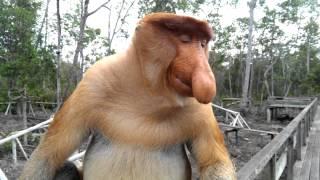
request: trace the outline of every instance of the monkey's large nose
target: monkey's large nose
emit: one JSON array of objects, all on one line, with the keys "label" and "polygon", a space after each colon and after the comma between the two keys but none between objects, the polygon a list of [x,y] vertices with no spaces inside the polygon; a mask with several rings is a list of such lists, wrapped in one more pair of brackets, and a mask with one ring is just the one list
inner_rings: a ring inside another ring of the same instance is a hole
[{"label": "monkey's large nose", "polygon": [[206,71],[200,69],[195,71],[192,76],[192,92],[193,96],[197,99],[197,101],[201,103],[206,104],[211,102],[216,93],[216,88],[215,79],[212,72]]}]

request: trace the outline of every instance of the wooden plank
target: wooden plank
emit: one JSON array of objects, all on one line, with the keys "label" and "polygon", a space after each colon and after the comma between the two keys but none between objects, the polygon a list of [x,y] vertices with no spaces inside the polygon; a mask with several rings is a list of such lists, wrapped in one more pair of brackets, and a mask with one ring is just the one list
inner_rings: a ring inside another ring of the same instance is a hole
[{"label": "wooden plank", "polygon": [[267,108],[267,122],[270,123],[271,121],[271,108]]},{"label": "wooden plank", "polygon": [[219,123],[219,126],[224,127],[235,129],[246,131],[257,133],[261,133],[271,135],[278,135],[279,133],[275,131],[267,131],[255,129],[248,129],[243,127],[237,126],[232,126],[227,124],[221,123]]},{"label": "wooden plank", "polygon": [[[280,149],[287,141],[287,139],[291,137],[301,121],[305,118],[306,115],[313,106],[316,105],[317,99],[316,97],[315,99],[292,120],[286,128],[282,130],[280,134],[279,134],[268,144],[265,147],[252,157],[252,159],[247,163],[238,171],[237,175],[237,179],[240,180],[250,180],[255,179],[255,178],[264,168],[269,162],[271,159]],[[310,164],[309,168],[312,165]]]},{"label": "wooden plank", "polygon": [[318,180],[320,179],[319,172],[319,161],[320,163],[319,155],[319,151],[318,151],[319,149],[315,147],[313,147],[311,164],[310,176],[310,180]]},{"label": "wooden plank", "polygon": [[301,121],[298,126],[296,137],[297,142],[296,146],[295,150],[296,148],[296,158],[297,160],[301,160],[302,158],[302,145],[303,139],[302,134],[301,130],[302,131]]},{"label": "wooden plank", "polygon": [[293,178],[293,170],[294,160],[293,145],[294,147],[292,138],[288,138],[287,151],[287,180],[292,180]]},{"label": "wooden plank", "polygon": [[274,179],[279,180],[283,172],[284,171],[287,164],[287,151],[284,151],[280,156],[276,163],[276,176],[275,174],[276,178]]},{"label": "wooden plank", "polygon": [[298,179],[301,180],[309,180],[310,175],[312,154],[311,153],[312,148],[311,147],[309,143],[306,151],[306,154],[303,161],[301,172]]},{"label": "wooden plank", "polygon": [[300,105],[286,104],[270,104],[269,107],[276,108],[302,108],[302,109],[306,107],[306,105]]},{"label": "wooden plank", "polygon": [[320,119],[319,114],[317,114],[316,118],[313,124],[314,129],[313,131],[315,134],[315,138],[314,136],[313,142],[311,142],[312,147],[313,151],[312,152],[311,169],[310,176],[310,180],[319,180],[320,178],[320,158],[320,128],[319,123]]}]

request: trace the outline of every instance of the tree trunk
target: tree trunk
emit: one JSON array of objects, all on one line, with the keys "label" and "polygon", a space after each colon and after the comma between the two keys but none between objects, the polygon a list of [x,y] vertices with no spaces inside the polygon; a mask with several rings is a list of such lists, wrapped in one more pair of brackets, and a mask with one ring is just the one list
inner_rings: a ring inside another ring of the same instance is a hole
[{"label": "tree trunk", "polygon": [[78,39],[73,59],[73,64],[71,72],[71,77],[70,75],[69,83],[75,86],[78,82],[80,80],[78,75],[80,70],[80,67],[78,61],[79,56],[80,52],[83,48],[83,42],[84,32],[88,15],[88,10],[89,0],[85,0],[84,3],[83,9],[81,9],[82,14],[80,22],[80,27]]},{"label": "tree trunk", "polygon": [[47,25],[48,19],[48,12],[50,0],[47,0],[46,5],[45,13],[43,18],[41,24],[37,37],[36,44],[36,49],[40,46],[41,48],[41,36],[42,30],[45,24]]},{"label": "tree trunk", "polygon": [[248,5],[250,9],[250,15],[248,31],[249,31],[248,38],[248,52],[246,60],[245,76],[244,81],[242,88],[242,97],[240,106],[244,109],[248,108],[250,105],[250,100],[248,95],[251,93],[249,93],[250,87],[249,89],[250,82],[250,78],[252,59],[252,34],[253,30],[254,14],[254,9],[256,5],[256,1],[258,0],[250,0],[252,1],[248,3]]},{"label": "tree trunk", "polygon": [[307,68],[307,72],[309,75],[310,69],[310,36],[308,31],[307,40],[307,65],[306,63]]},{"label": "tree trunk", "polygon": [[61,104],[61,49],[62,51],[61,42],[61,25],[60,8],[60,0],[57,0],[57,25],[58,35],[57,50],[56,55],[57,53],[57,74],[56,72],[57,88],[56,93],[57,109],[55,110],[58,110]]},{"label": "tree trunk", "polygon": [[231,72],[231,67],[229,67],[228,73],[229,85],[229,89],[230,97],[234,96],[233,95],[232,90],[232,84],[231,75],[230,70]]},{"label": "tree trunk", "polygon": [[272,62],[273,60],[272,58],[271,60],[271,65],[272,63],[271,69],[271,96],[274,96],[274,68],[273,67],[274,63]]},{"label": "tree trunk", "polygon": [[268,94],[268,96],[272,96],[273,95],[270,89],[268,82],[268,78],[267,76],[269,72],[273,67],[273,66],[276,62],[275,60],[274,62],[270,61],[272,62],[266,69],[264,73],[264,82],[266,89],[266,90]]}]

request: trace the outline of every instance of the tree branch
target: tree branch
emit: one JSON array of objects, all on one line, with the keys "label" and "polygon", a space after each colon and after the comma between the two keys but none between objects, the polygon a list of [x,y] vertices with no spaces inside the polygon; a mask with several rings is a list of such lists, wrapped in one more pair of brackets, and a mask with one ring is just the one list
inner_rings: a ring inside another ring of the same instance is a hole
[{"label": "tree branch", "polygon": [[108,1],[102,4],[97,8],[91,12],[87,14],[87,18],[88,17],[95,13],[103,7],[107,8],[106,5],[112,0],[108,0]]}]

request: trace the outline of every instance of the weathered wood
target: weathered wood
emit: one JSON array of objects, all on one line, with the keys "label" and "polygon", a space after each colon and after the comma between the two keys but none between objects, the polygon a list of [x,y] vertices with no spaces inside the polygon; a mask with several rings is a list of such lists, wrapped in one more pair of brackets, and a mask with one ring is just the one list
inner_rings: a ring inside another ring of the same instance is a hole
[{"label": "weathered wood", "polygon": [[286,104],[271,104],[267,107],[272,108],[298,108],[302,109],[306,107],[306,105],[300,105]]},{"label": "weathered wood", "polygon": [[223,127],[232,128],[240,130],[252,132],[257,133],[261,133],[271,135],[277,135],[280,133],[273,131],[268,131],[253,129],[249,129],[238,126],[232,126],[227,124],[219,123],[219,126]]},{"label": "weathered wood", "polygon": [[4,173],[1,169],[0,167],[0,179],[3,180],[8,180]]},{"label": "weathered wood", "polygon": [[13,164],[16,165],[17,163],[17,157],[16,146],[16,142],[14,139],[12,142],[12,152]]},{"label": "weathered wood", "polygon": [[9,112],[11,107],[11,103],[9,103],[6,109],[5,114],[6,115],[8,115]]},{"label": "weathered wood", "polygon": [[294,179],[293,178],[293,173],[294,159],[294,155],[293,142],[292,138],[288,138],[287,151],[287,172],[286,176],[287,178],[285,179],[290,180]]},{"label": "weathered wood", "polygon": [[17,138],[15,139],[18,145],[26,160],[28,160],[29,159],[27,154],[24,149],[19,139]]},{"label": "weathered wood", "polygon": [[29,102],[29,114],[31,112],[33,116],[34,118],[35,116],[35,114],[33,109],[32,104],[33,103]]},{"label": "weathered wood", "polygon": [[276,175],[277,171],[276,166],[276,155],[274,155],[271,159],[270,163],[269,161],[270,171],[270,180],[276,180]]},{"label": "weathered wood", "polygon": [[285,152],[282,152],[279,158],[276,162],[276,170],[275,179],[278,180],[279,180],[281,176],[287,165],[287,151],[283,151]]},{"label": "weathered wood", "polygon": [[[306,154],[304,158],[301,171],[298,179],[305,180],[309,180],[310,174],[311,163],[312,155],[311,150],[312,152],[312,148],[309,141],[307,148],[306,153]],[[312,139],[314,136],[315,135],[311,135],[310,139]]]},{"label": "weathered wood", "polygon": [[302,132],[301,122],[300,122],[297,129],[296,139],[297,141],[296,146],[295,150],[296,149],[295,155],[296,153],[296,158],[297,160],[301,160],[302,156],[302,144],[303,138],[302,134],[301,130]]},{"label": "weathered wood", "polygon": [[[22,103],[22,108],[23,112],[22,110],[23,125],[23,129],[27,129],[28,128],[27,125],[27,103],[25,99],[24,99]],[[27,145],[28,144],[27,135],[24,135],[23,139],[24,145]]]},{"label": "weathered wood", "polygon": [[270,123],[271,121],[271,117],[272,119],[271,114],[272,116],[271,108],[267,108],[267,122]]},{"label": "weathered wood", "polygon": [[310,180],[318,180],[320,179],[319,172],[319,162],[320,164],[319,157],[319,147],[315,147],[313,148],[312,157],[311,163],[310,176]]},{"label": "weathered wood", "polygon": [[315,104],[316,106],[317,98],[316,98],[305,108],[289,123],[287,127],[282,130],[274,139],[255,155],[254,155],[252,159],[247,163],[238,171],[237,176],[238,180],[251,180],[255,178],[264,168],[269,162],[274,155],[279,151],[282,146],[286,143],[289,138],[292,138],[294,132],[298,127],[300,122],[304,119],[306,115]]},{"label": "weathered wood", "polygon": [[13,140],[28,133],[37,129],[39,129],[48,124],[54,119],[52,118],[51,118],[47,120],[34,126],[27,129],[22,130],[17,132],[10,136],[6,137],[2,139],[0,139],[0,145]]}]

